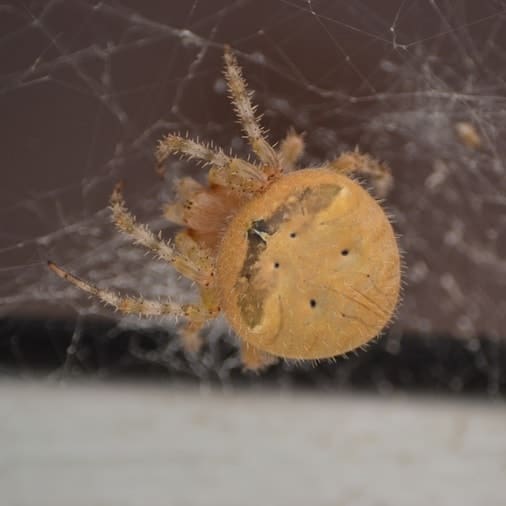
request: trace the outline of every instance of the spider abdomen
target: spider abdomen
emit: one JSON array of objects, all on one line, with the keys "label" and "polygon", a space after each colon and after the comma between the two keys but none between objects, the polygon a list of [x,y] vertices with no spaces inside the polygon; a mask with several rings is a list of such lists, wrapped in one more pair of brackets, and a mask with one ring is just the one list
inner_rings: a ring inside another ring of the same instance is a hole
[{"label": "spider abdomen", "polygon": [[347,177],[325,169],[304,169],[281,177],[264,192],[244,205],[230,222],[222,239],[218,255],[217,268],[222,307],[231,325],[241,338],[255,347],[272,354],[288,358],[309,359],[325,358],[341,354],[364,344],[377,335],[390,319],[397,303],[400,285],[400,257],[393,230],[381,206],[357,183]]}]

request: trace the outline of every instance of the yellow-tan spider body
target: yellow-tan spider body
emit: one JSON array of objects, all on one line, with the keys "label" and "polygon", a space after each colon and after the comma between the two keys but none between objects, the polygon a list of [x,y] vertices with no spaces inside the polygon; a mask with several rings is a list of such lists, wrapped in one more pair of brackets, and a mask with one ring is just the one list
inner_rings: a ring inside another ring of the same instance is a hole
[{"label": "yellow-tan spider body", "polygon": [[275,356],[302,359],[317,359],[339,355],[364,344],[377,335],[389,320],[397,302],[399,285],[399,259],[396,241],[391,226],[382,209],[362,187],[345,176],[325,169],[303,169],[280,178],[264,193],[240,209],[227,228],[218,254],[217,273],[222,307],[235,331],[248,343]]},{"label": "yellow-tan spider body", "polygon": [[113,221],[120,230],[170,264],[183,275],[196,282],[200,289],[200,303],[192,304],[146,300],[141,297],[124,297],[97,287],[72,275],[50,262],[50,268],[60,276],[123,312],[150,316],[173,315],[187,318],[182,337],[187,350],[196,350],[201,344],[199,332],[203,325],[222,311],[241,341],[243,362],[246,368],[254,369],[267,365],[278,357],[294,359],[318,359],[332,357],[362,346],[376,336],[391,318],[398,300],[400,285],[400,260],[396,240],[387,216],[373,197],[347,174],[354,171],[370,176],[379,193],[385,193],[392,181],[387,168],[368,156],[356,152],[347,152],[320,167],[293,170],[305,147],[302,137],[291,131],[277,149],[269,145],[255,115],[246,84],[233,54],[225,49],[225,73],[236,112],[252,149],[259,160],[257,164],[225,155],[222,151],[170,133],[161,140],[156,154],[160,168],[172,153],[202,160],[210,165],[207,187],[188,177],[178,181],[176,201],[165,207],[165,218],[183,227],[173,246],[157,237],[146,227],[138,223],[125,207],[120,186],[116,187],[111,198]]}]

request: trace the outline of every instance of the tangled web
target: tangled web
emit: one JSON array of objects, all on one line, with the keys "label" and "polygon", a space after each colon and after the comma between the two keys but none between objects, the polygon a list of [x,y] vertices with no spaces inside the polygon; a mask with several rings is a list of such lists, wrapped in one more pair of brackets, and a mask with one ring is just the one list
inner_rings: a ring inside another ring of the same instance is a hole
[{"label": "tangled web", "polygon": [[[392,342],[410,332],[426,335],[448,334],[464,341],[478,353],[480,335],[497,341],[504,337],[506,306],[506,144],[506,0],[473,1],[429,0],[363,0],[356,2],[317,0],[237,0],[164,2],[29,0],[0,4],[1,39],[0,100],[2,115],[2,185],[0,243],[0,303],[2,317],[70,318],[76,322],[68,359],[79,350],[79,322],[86,318],[111,313],[46,270],[47,258],[104,287],[156,297],[192,298],[192,287],[170,269],[131,245],[112,228],[106,203],[114,182],[124,180],[127,203],[140,219],[168,237],[175,231],[159,218],[161,204],[171,198],[171,180],[187,174],[203,177],[197,166],[174,159],[163,182],[154,170],[153,149],[158,138],[169,131],[190,132],[192,136],[208,139],[245,157],[247,149],[226,97],[221,60],[224,42],[232,46],[253,89],[272,141],[281,138],[291,126],[306,135],[305,165],[316,164],[356,145],[391,165],[396,185],[388,200],[405,253],[406,283],[401,311],[389,337]],[[214,360],[213,347],[224,340],[233,343],[222,321],[210,329],[210,348],[189,364],[196,375],[239,366],[235,353]],[[130,353],[175,367],[180,345],[170,335],[149,353],[132,346]],[[173,323],[117,317],[117,329],[173,328]]]}]

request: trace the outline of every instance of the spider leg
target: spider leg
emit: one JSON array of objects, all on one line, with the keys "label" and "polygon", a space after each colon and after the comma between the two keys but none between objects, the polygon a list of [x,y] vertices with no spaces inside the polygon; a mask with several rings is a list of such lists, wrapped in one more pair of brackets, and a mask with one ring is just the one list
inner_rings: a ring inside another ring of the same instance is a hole
[{"label": "spider leg", "polygon": [[331,169],[343,174],[348,174],[353,172],[365,175],[371,178],[378,196],[383,197],[387,195],[393,185],[393,178],[390,170],[388,166],[379,162],[369,155],[361,153],[357,150],[342,153],[338,158],[333,161],[327,163],[323,168]]},{"label": "spider leg", "polygon": [[278,149],[278,155],[284,172],[288,172],[294,170],[297,162],[303,154],[305,145],[303,138],[303,135],[298,134],[292,129],[290,129]]},{"label": "spider leg", "polygon": [[187,258],[198,265],[204,263],[211,257],[212,253],[209,249],[196,241],[190,234],[188,229],[184,229],[176,234],[174,240],[176,248]]},{"label": "spider leg", "polygon": [[172,134],[169,134],[160,141],[156,152],[156,156],[159,172],[170,154],[180,154],[190,159],[196,159],[211,165],[212,167],[209,172],[209,181],[213,184],[225,186],[237,191],[242,192],[245,190],[255,191],[263,186],[267,179],[265,175],[257,166],[239,158],[227,156],[221,149],[206,145],[187,138]]},{"label": "spider leg", "polygon": [[205,324],[205,322],[195,321],[188,321],[181,330],[180,334],[183,345],[186,351],[193,352],[199,351],[203,344],[203,340],[200,335],[200,331]]},{"label": "spider leg", "polygon": [[271,170],[279,168],[279,160],[275,151],[265,138],[263,129],[258,125],[258,119],[255,114],[256,107],[251,104],[251,100],[252,93],[248,90],[239,65],[236,58],[228,46],[226,46],[224,55],[225,63],[225,75],[236,113],[251,146],[254,152],[265,166]]},{"label": "spider leg", "polygon": [[192,304],[180,304],[169,301],[163,302],[145,299],[141,297],[123,296],[112,291],[99,288],[92,284],[66,271],[49,260],[48,267],[58,276],[97,298],[106,304],[113,306],[115,309],[125,314],[136,314],[142,316],[160,316],[167,315],[179,317],[185,317],[192,321],[204,321],[214,316],[204,308],[198,305]]},{"label": "spider leg", "polygon": [[150,250],[161,259],[173,265],[176,270],[186,277],[203,285],[208,284],[212,277],[212,268],[210,260],[202,258],[197,262],[191,260],[177,251],[167,242],[156,236],[147,226],[137,223],[135,218],[126,208],[122,193],[121,184],[117,184],[111,196],[110,203],[114,223],[119,230],[133,239],[135,243],[140,244]]},{"label": "spider leg", "polygon": [[246,370],[259,371],[264,368],[274,364],[278,361],[278,358],[265,352],[260,350],[253,346],[248,343],[243,342],[241,345],[241,360]]},{"label": "spider leg", "polygon": [[[186,209],[188,206],[187,202],[192,200],[192,198],[205,190],[205,187],[191,177],[184,177],[180,179],[176,179],[175,183],[176,197],[174,201],[167,203],[163,205],[163,214],[166,219],[171,222],[183,226],[188,226],[184,218]],[[187,253],[176,244],[177,249],[184,255]]]}]

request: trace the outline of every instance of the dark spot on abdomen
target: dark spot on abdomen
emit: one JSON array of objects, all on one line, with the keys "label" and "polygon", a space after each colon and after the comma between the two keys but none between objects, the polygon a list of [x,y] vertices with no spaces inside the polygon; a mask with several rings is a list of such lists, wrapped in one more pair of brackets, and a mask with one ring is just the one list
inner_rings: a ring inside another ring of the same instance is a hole
[{"label": "dark spot on abdomen", "polygon": [[[298,192],[292,194],[290,200],[279,205],[270,216],[264,216],[252,221],[247,231],[247,251],[239,277],[243,281],[236,284],[236,289],[238,293],[238,305],[245,322],[251,329],[261,323],[264,313],[264,302],[268,294],[268,289],[264,286],[257,286],[255,281],[258,274],[259,264],[258,260],[268,247],[269,237],[275,235],[283,223],[289,221],[292,216],[298,213],[308,216],[308,220],[317,213],[329,207],[337,195],[341,190],[341,186],[329,184],[301,188]],[[274,267],[278,268],[283,259],[275,261]],[[316,301],[311,300],[311,307],[316,306]],[[296,237],[296,232],[292,231],[290,237]]]}]

